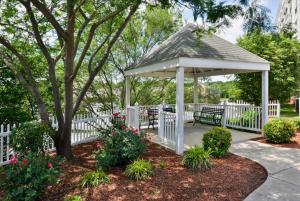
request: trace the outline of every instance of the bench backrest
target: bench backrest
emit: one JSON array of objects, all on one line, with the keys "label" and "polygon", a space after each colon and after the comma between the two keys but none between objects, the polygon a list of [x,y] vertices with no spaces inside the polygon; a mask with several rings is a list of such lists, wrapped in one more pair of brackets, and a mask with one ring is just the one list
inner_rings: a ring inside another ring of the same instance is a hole
[{"label": "bench backrest", "polygon": [[218,108],[206,107],[202,107],[201,113],[212,114],[216,114],[223,115],[224,111],[224,109],[222,108]]},{"label": "bench backrest", "polygon": [[158,109],[148,109],[147,112],[148,116],[158,115]]}]

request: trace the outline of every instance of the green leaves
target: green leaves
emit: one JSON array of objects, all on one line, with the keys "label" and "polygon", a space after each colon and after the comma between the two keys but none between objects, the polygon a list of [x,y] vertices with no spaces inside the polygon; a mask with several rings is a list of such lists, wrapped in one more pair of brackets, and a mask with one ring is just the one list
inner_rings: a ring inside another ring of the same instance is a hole
[{"label": "green leaves", "polygon": [[[286,34],[280,33],[275,34],[254,32],[239,39],[238,44],[242,47],[251,52],[269,61],[271,65],[271,70],[269,76],[269,89],[270,99],[279,100],[282,102],[286,101],[291,95],[293,95],[298,88],[300,73],[300,43],[295,39]],[[261,100],[261,77],[260,73],[249,73],[247,74],[240,74],[236,75],[237,86],[241,91],[241,99],[251,103],[260,104]]]}]

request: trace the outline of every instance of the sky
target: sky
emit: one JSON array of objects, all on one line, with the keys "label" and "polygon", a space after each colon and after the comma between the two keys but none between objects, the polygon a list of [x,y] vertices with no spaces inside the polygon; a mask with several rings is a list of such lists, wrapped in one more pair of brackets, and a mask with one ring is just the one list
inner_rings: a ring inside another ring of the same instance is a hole
[{"label": "sky", "polygon": [[[232,43],[236,43],[237,39],[243,35],[244,33],[242,29],[243,20],[240,16],[240,18],[234,19],[231,24],[231,26],[218,31],[217,35],[226,40]],[[276,17],[279,5],[280,5],[281,0],[260,0],[260,3],[270,9],[271,13],[270,13],[272,20],[273,23],[275,24]],[[183,12],[183,16],[186,22],[193,22],[194,20],[193,21],[192,11],[187,9],[186,8]],[[213,81],[228,81],[233,79],[235,77],[231,76],[229,78],[222,76],[213,76],[215,77],[211,77]],[[227,2],[232,2],[235,0],[224,0]],[[220,1],[222,0],[217,0]]]},{"label": "sky", "polygon": [[[233,43],[236,43],[236,40],[243,35],[242,25],[243,21],[242,17],[235,19],[232,22],[230,27],[224,28],[217,33],[220,37]],[[277,12],[280,2],[280,0],[260,0],[261,4],[262,4],[269,8],[271,12],[271,15],[273,23],[275,23]],[[186,8],[183,12],[184,19],[188,22],[193,22],[194,20],[193,21],[192,11],[187,9]],[[232,2],[235,0],[227,0],[227,2]],[[217,0],[220,1],[222,0]]]}]

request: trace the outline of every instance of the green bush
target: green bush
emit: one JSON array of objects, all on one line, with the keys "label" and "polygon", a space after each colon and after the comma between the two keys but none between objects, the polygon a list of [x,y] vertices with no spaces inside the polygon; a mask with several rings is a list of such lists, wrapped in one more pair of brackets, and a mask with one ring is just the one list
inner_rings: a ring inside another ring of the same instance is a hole
[{"label": "green bush", "polygon": [[46,151],[45,148],[45,141],[50,138],[53,132],[54,131],[47,126],[47,125],[41,123],[35,122],[31,122],[33,123],[26,123],[17,128],[12,131],[10,143],[15,152],[25,155],[30,152],[37,153],[41,153]]},{"label": "green bush", "polygon": [[107,170],[111,167],[116,166],[125,165],[136,159],[143,154],[146,150],[146,145],[142,138],[143,138],[143,134],[138,134],[136,130],[125,128],[123,129],[114,129],[113,132],[114,134],[110,137],[106,139],[105,143],[103,148],[95,152],[95,158],[97,162],[97,167],[103,170]]},{"label": "green bush", "polygon": [[74,195],[75,196],[71,196],[63,200],[66,201],[82,201],[84,200],[80,197],[82,196]]},{"label": "green bush", "polygon": [[182,163],[185,167],[193,169],[200,169],[205,170],[210,168],[211,167],[210,156],[210,151],[205,151],[202,147],[198,146],[194,146],[185,152],[183,158]]},{"label": "green bush", "polygon": [[34,200],[40,195],[47,186],[47,185],[56,183],[60,174],[61,158],[52,158],[38,154],[33,154],[31,153],[26,156],[18,157],[19,158],[14,157],[10,160],[10,164],[5,166],[4,167],[4,178],[1,182],[1,187],[5,193],[5,199],[8,200],[15,201]]},{"label": "green bush", "polygon": [[81,180],[81,183],[82,187],[95,187],[99,185],[104,183],[108,183],[110,182],[110,178],[101,170],[96,170],[98,171],[89,172],[84,175]]},{"label": "green bush", "polygon": [[227,152],[231,144],[232,138],[230,131],[227,129],[219,127],[214,127],[206,133],[204,135],[202,140],[203,142],[203,146],[205,150],[209,150],[211,151],[211,155],[215,157],[220,157],[224,156]]},{"label": "green bush", "polygon": [[153,173],[152,166],[150,162],[149,161],[141,160],[135,160],[134,162],[128,165],[126,169],[124,174],[128,177],[132,179],[138,180],[142,180],[147,178],[151,176]]},{"label": "green bush", "polygon": [[297,130],[298,129],[300,128],[300,118],[297,118],[293,120]]},{"label": "green bush", "polygon": [[296,132],[296,127],[293,121],[289,120],[281,119],[274,119],[265,125],[263,129],[263,132],[267,139],[268,140],[273,143],[286,143],[290,142],[291,138],[295,136]]}]

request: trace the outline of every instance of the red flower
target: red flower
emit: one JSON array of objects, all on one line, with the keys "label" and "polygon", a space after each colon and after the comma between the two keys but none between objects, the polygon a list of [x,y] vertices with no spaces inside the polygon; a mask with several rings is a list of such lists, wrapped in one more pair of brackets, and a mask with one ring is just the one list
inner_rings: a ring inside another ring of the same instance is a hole
[{"label": "red flower", "polygon": [[124,120],[126,119],[126,116],[124,115],[120,118]]},{"label": "red flower", "polygon": [[24,169],[23,168],[21,163],[18,164],[20,170]]},{"label": "red flower", "polygon": [[124,125],[122,125],[121,128],[122,130],[126,130],[124,129],[128,128]]},{"label": "red flower", "polygon": [[48,162],[47,166],[50,170],[51,169],[53,168],[53,164],[50,162]]},{"label": "red flower", "polygon": [[65,164],[62,162],[60,164],[61,167],[64,167]]},{"label": "red flower", "polygon": [[29,164],[28,160],[26,159],[25,159],[22,161],[25,166],[28,166]]},{"label": "red flower", "polygon": [[18,163],[18,161],[16,157],[17,156],[13,156],[9,162],[9,164],[14,164]]}]

